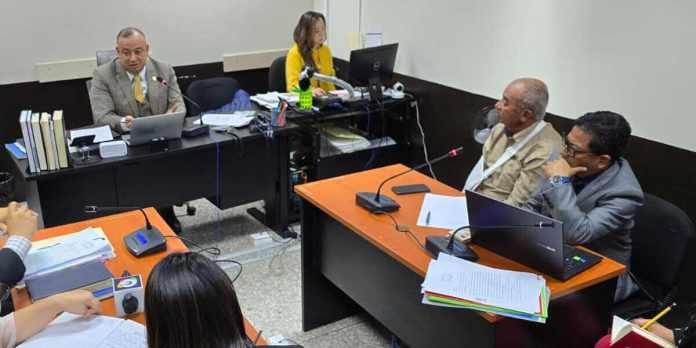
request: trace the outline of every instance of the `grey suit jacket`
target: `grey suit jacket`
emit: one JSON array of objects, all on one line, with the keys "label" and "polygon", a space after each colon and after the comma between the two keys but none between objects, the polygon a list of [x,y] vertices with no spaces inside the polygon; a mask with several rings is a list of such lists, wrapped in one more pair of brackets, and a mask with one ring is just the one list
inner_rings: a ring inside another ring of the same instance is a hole
[{"label": "grey suit jacket", "polygon": [[553,185],[547,181],[542,187],[529,201],[525,207],[562,221],[564,225],[564,238],[567,243],[573,245],[581,244],[593,250],[624,264],[629,265],[631,249],[631,230],[634,224],[633,218],[637,210],[643,203],[643,192],[628,162],[621,158],[592,181],[576,196],[572,184]]},{"label": "grey suit jacket", "polygon": [[[98,67],[94,72],[90,96],[90,100],[95,123],[101,125],[110,125],[113,130],[120,131],[121,129],[119,124],[122,117],[129,115],[134,117],[147,116],[139,114],[138,106],[133,94],[132,84],[125,70],[115,58],[110,62]],[[147,93],[146,97],[154,115],[163,114],[173,105],[177,104],[177,111],[185,111],[185,107],[173,68],[168,64],[149,58],[146,64]],[[154,81],[152,77],[160,77],[167,81],[168,87]]]}]

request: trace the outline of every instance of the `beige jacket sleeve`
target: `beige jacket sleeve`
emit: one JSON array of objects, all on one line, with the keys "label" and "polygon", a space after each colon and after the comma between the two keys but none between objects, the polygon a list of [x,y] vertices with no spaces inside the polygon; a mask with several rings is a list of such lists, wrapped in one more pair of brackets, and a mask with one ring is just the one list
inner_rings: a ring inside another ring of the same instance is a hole
[{"label": "beige jacket sleeve", "polygon": [[167,94],[167,110],[171,109],[176,104],[176,112],[186,112],[186,108],[185,105],[180,88],[178,84],[176,75],[174,70],[170,65],[167,70],[167,82],[170,87]]},{"label": "beige jacket sleeve", "polygon": [[94,73],[92,81],[91,88],[89,95],[95,124],[100,125],[108,125],[115,130],[120,130],[120,122],[123,115],[118,115],[116,112],[116,107],[108,85],[106,73],[105,69],[97,69]]},{"label": "beige jacket sleeve", "polygon": [[16,341],[16,326],[14,318],[14,313],[11,313],[1,318],[0,319],[0,348],[15,347]]},{"label": "beige jacket sleeve", "polygon": [[548,159],[549,155],[549,151],[534,151],[530,153],[530,157],[523,160],[519,177],[515,183],[513,188],[505,202],[516,206],[520,206],[526,203],[539,188],[545,179],[542,168]]}]

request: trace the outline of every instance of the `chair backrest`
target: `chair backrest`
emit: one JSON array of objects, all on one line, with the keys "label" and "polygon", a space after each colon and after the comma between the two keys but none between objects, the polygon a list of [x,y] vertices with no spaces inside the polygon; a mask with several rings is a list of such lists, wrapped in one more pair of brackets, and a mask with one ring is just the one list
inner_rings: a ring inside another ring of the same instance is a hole
[{"label": "chair backrest", "polygon": [[100,51],[96,51],[96,60],[97,66],[100,66],[109,62],[114,59],[117,55],[117,54],[116,50],[104,50]]},{"label": "chair backrest", "polygon": [[[96,51],[96,61],[98,67],[109,62],[114,59],[117,55],[116,50],[103,50],[101,51]],[[85,80],[85,82],[87,93],[91,98],[91,93],[92,79]],[[93,115],[93,120],[96,124],[96,122]]]},{"label": "chair backrest", "polygon": [[635,218],[635,225],[632,231],[632,244],[631,271],[643,282],[647,282],[662,287],[664,291],[668,291],[677,284],[679,275],[687,265],[685,264],[687,248],[695,237],[694,224],[684,211],[671,203],[653,195],[646,193],[644,205],[638,211]]},{"label": "chair backrest", "polygon": [[186,95],[200,105],[201,109],[193,105],[187,105],[188,115],[191,116],[210,110],[216,109],[224,105],[233,101],[235,94],[240,88],[238,81],[236,79],[228,77],[213,78],[198,80],[191,83],[187,88]]},{"label": "chair backrest", "polygon": [[269,91],[286,92],[286,80],[285,71],[286,57],[284,54],[283,56],[276,58],[272,63],[269,69]]}]

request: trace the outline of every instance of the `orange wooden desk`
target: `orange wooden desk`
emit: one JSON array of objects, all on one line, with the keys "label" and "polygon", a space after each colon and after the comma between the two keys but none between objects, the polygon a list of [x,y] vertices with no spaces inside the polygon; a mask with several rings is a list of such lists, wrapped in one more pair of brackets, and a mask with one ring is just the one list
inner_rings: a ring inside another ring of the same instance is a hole
[{"label": "orange wooden desk", "polygon": [[[421,248],[405,233],[397,232],[388,216],[371,214],[355,204],[355,193],[362,191],[374,192],[381,181],[390,176],[408,169],[402,165],[393,165],[376,169],[297,186],[296,190],[303,200],[302,226],[303,236],[303,325],[306,330],[337,320],[358,310],[359,305],[412,347],[445,346],[539,346],[549,342],[562,342],[572,322],[590,327],[584,339],[577,340],[578,346],[583,346],[607,330],[609,323],[609,313],[617,276],[624,271],[624,266],[605,257],[598,265],[565,282],[546,276],[552,295],[549,321],[545,326],[472,311],[421,305],[420,285],[426,272],[431,256]],[[422,244],[428,234],[445,235],[448,230],[420,227],[416,223],[424,193],[398,196],[391,192],[391,187],[406,184],[423,183],[429,186],[432,193],[461,196],[463,193],[417,172],[412,172],[386,183],[381,192],[395,199],[402,207],[392,215],[398,223],[407,225]],[[500,268],[538,273],[525,266],[474,245],[482,264]],[[577,313],[566,317],[571,307]],[[572,342],[563,345],[573,346]]]},{"label": "orange wooden desk", "polygon": [[[132,256],[126,249],[122,239],[127,234],[144,226],[144,218],[138,210],[125,213],[117,214],[40,230],[34,235],[34,241],[76,232],[88,227],[101,227],[115,249],[116,257],[106,262],[106,266],[114,276],[120,276],[125,269],[132,274],[140,274],[146,284],[151,269],[162,259],[170,253],[188,251],[187,247],[177,238],[167,238],[167,251],[139,258]],[[154,208],[147,208],[145,210],[152,225],[156,227],[166,236],[176,236]],[[12,294],[14,306],[18,309],[31,304],[31,299],[25,289],[18,290],[14,289]],[[115,309],[113,297],[101,301],[101,314],[115,316]],[[252,340],[256,338],[258,332],[245,319],[245,329],[248,335]],[[145,325],[145,317],[143,312],[129,318]]]}]

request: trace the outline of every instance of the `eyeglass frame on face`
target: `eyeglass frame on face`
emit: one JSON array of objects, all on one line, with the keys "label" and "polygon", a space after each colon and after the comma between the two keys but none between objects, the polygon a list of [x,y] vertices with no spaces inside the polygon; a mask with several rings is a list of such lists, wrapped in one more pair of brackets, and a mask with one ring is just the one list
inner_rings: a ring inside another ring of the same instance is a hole
[{"label": "eyeglass frame on face", "polygon": [[580,150],[576,149],[577,145],[574,144],[569,141],[567,132],[563,136],[562,151],[566,153],[567,153],[570,158],[574,158],[578,154],[594,154],[594,152],[587,150]]}]

